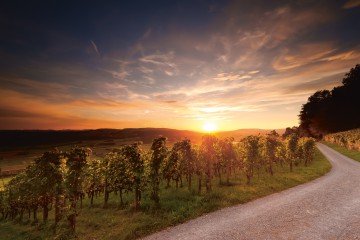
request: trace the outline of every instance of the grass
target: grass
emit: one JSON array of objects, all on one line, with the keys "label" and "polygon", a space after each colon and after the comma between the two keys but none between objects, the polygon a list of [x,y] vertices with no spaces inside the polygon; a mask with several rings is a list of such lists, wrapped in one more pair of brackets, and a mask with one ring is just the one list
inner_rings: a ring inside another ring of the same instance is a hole
[{"label": "grass", "polygon": [[344,155],[359,162],[360,162],[360,152],[355,150],[350,150],[344,147],[340,146],[336,144],[325,142],[321,142],[324,144],[339,152]]},{"label": "grass", "polygon": [[[77,239],[133,239],[150,234],[170,226],[176,225],[210,212],[233,205],[240,204],[310,181],[323,175],[330,171],[331,166],[324,156],[317,149],[314,160],[309,167],[299,166],[295,167],[293,173],[289,173],[289,166],[279,167],[275,167],[275,172],[274,177],[262,171],[259,177],[257,172],[252,180],[251,185],[247,187],[245,177],[243,175],[232,176],[230,185],[220,184],[218,179],[213,179],[213,191],[209,193],[205,193],[197,194],[197,181],[193,182],[193,191],[189,192],[186,187],[175,189],[174,185],[170,188],[166,189],[162,185],[161,192],[161,208],[155,208],[148,195],[143,196],[142,207],[141,211],[134,211],[132,207],[133,197],[133,193],[125,194],[124,198],[126,206],[122,208],[118,208],[119,202],[119,195],[111,194],[108,207],[103,210],[103,197],[95,199],[93,208],[89,206],[89,200],[85,200],[83,208],[77,220]],[[31,227],[29,222],[22,223],[0,222],[0,233],[1,239],[51,239],[54,237],[51,233],[51,223],[53,223],[53,211],[51,211],[49,224],[45,226],[39,224],[35,226]],[[62,234],[60,230],[58,237]]]}]

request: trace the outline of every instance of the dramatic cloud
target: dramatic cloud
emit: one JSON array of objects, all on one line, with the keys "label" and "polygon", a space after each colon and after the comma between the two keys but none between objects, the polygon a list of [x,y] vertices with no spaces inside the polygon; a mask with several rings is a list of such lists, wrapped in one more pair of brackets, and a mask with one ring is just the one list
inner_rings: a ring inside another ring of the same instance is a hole
[{"label": "dramatic cloud", "polygon": [[256,1],[195,1],[158,4],[146,1],[139,5],[117,2],[107,5],[89,5],[57,6],[57,11],[42,15],[36,13],[40,9],[47,9],[45,5],[28,5],[22,10],[9,3],[0,20],[4,37],[0,41],[0,93],[3,100],[0,104],[0,126],[4,129],[23,128],[59,129],[63,128],[140,127],[165,127],[200,130],[204,121],[215,121],[221,130],[256,127],[261,128],[280,128],[298,124],[297,116],[301,106],[314,91],[339,85],[346,72],[360,62],[360,34],[353,21],[359,21],[359,1],[353,0],[343,3],[324,1]]}]

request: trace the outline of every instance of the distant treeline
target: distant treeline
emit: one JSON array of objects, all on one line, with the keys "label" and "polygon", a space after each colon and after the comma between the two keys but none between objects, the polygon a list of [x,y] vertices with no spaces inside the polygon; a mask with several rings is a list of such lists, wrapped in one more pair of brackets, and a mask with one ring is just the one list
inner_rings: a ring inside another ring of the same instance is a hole
[{"label": "distant treeline", "polygon": [[68,143],[75,143],[88,140],[98,140],[121,139],[129,139],[141,141],[145,143],[151,143],[153,139],[160,135],[164,135],[168,136],[169,141],[176,141],[181,139],[185,136],[193,141],[200,140],[202,135],[201,133],[183,130],[178,130],[162,128],[129,128],[125,129],[107,129],[85,130],[0,130],[0,150],[25,147],[31,147],[45,145],[56,145]]},{"label": "distant treeline", "polygon": [[308,102],[303,105],[299,115],[300,121],[300,125],[297,130],[300,135],[307,135],[317,137],[321,137],[325,134],[348,130],[360,127],[360,65],[358,64],[347,73],[346,73],[341,86],[335,87],[330,91],[328,90],[321,90],[316,92],[308,98]]}]

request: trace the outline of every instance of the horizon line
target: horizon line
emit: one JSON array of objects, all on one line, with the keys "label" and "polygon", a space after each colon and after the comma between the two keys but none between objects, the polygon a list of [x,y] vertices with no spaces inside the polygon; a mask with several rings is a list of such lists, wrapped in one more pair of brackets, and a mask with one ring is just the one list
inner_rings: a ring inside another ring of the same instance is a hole
[{"label": "horizon line", "polygon": [[[74,129],[0,129],[0,131],[80,131],[99,130],[116,130],[135,129],[164,129],[171,130],[186,131],[197,132],[201,132],[203,131],[199,131],[187,129],[181,129],[162,127],[129,127],[127,128],[94,128]],[[220,130],[215,132],[228,132],[242,130],[284,130],[289,127],[277,128],[258,128],[255,127],[251,128],[241,128],[229,130]]]}]

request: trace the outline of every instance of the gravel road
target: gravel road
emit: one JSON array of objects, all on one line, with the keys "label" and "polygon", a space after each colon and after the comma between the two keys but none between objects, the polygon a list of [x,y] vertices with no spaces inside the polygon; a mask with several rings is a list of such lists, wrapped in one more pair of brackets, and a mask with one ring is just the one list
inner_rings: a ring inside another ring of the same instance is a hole
[{"label": "gravel road", "polygon": [[308,183],[243,204],[217,211],[146,237],[145,239],[360,239],[360,163],[350,159],[322,144],[318,143],[317,147],[331,163],[333,167],[331,172],[324,176]]}]

